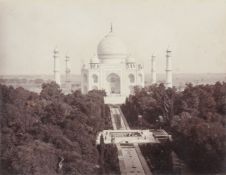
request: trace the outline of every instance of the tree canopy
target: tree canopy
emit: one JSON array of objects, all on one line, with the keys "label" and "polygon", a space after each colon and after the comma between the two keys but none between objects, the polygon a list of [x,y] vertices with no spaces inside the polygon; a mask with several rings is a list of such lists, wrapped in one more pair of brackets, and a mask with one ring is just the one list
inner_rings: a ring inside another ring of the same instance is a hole
[{"label": "tree canopy", "polygon": [[[217,82],[215,85],[200,85],[194,86],[189,83],[183,91],[179,91],[175,88],[165,88],[163,84],[140,88],[135,87],[135,94],[126,99],[126,103],[121,106],[122,110],[130,125],[135,128],[139,127],[154,128],[162,127],[172,134],[173,138],[173,148],[180,157],[189,164],[192,169],[198,172],[212,172],[216,173],[221,171],[226,154],[226,83]],[[141,127],[137,115],[143,115],[142,120],[142,125]],[[159,122],[162,117],[163,121]]]},{"label": "tree canopy", "polygon": [[16,88],[0,85],[1,104],[1,117],[0,121],[1,127],[1,153],[2,171],[6,174],[44,175],[51,174],[99,174],[98,166],[99,162],[99,154],[95,142],[96,136],[99,131],[108,128],[112,128],[111,121],[109,115],[109,108],[105,105],[103,100],[104,92],[95,90],[90,92],[86,95],[82,95],[80,91],[76,91],[71,94],[64,95],[57,84],[53,82],[48,84],[43,84],[40,95],[26,90],[22,88]]}]

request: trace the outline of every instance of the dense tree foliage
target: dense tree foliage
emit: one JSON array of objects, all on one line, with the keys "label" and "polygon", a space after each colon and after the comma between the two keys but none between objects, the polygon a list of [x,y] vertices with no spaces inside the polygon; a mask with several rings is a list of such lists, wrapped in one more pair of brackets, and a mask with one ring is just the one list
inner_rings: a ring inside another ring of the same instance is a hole
[{"label": "dense tree foliage", "polygon": [[[157,128],[162,127],[172,134],[173,138],[173,148],[178,155],[194,170],[200,172],[220,172],[225,158],[226,150],[226,83],[217,82],[215,85],[200,85],[194,86],[189,83],[183,91],[177,91],[176,88],[170,88],[166,89],[163,84],[150,86],[145,88],[135,88],[135,94],[129,97],[124,105],[122,105],[122,110],[129,123],[133,127]],[[139,121],[137,115],[142,115],[142,122]]]},{"label": "dense tree foliage", "polygon": [[166,143],[150,145],[152,144],[141,144],[140,147],[142,153],[146,159],[149,166],[151,170],[152,173],[153,171],[153,174],[173,174],[173,170],[171,156],[171,148],[170,143],[166,142]]},{"label": "dense tree foliage", "polygon": [[[64,174],[100,174],[99,157],[99,153],[95,144],[96,135],[100,130],[112,128],[111,121],[109,115],[109,108],[104,104],[103,97],[106,94],[102,91],[90,91],[86,96],[77,91],[71,94],[64,95],[57,84],[53,83],[43,84],[40,95],[26,90],[22,88],[16,88],[0,85],[0,107],[1,117],[0,121],[1,127],[1,169],[3,174],[45,175]],[[105,156],[105,160],[109,162],[108,165],[112,163],[113,157],[109,161]],[[105,151],[104,155],[109,155],[108,151]]]},{"label": "dense tree foliage", "polygon": [[101,136],[100,141],[100,145],[98,145],[98,150],[100,154],[100,160],[99,158],[101,169],[101,174],[116,174],[114,175],[120,174],[119,162],[118,157],[118,153],[116,145],[112,144],[104,144],[104,140],[103,136]]}]

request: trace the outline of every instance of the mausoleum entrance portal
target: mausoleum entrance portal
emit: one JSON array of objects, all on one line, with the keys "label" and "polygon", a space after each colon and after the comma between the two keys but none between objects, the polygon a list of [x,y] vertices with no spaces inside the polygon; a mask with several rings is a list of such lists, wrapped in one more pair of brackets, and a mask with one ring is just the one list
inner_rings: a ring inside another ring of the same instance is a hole
[{"label": "mausoleum entrance portal", "polygon": [[107,81],[108,85],[108,89],[107,93],[110,95],[120,95],[121,91],[120,90],[121,86],[120,85],[120,78],[117,74],[113,73],[112,72],[109,76],[108,74]]}]

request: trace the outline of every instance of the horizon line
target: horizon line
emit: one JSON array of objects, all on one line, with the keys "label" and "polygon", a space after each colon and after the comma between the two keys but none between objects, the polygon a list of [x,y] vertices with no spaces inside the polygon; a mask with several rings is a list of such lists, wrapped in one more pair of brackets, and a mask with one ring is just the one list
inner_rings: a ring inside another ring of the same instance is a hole
[{"label": "horizon line", "polygon": [[[55,74],[0,74],[0,76],[52,76]],[[182,73],[178,72],[176,72],[172,74],[226,74],[226,72],[199,72],[201,73],[197,72],[180,72]],[[81,76],[81,74],[72,73],[71,75],[76,75]],[[151,75],[151,73],[145,73],[145,75]],[[159,73],[155,73],[158,74],[166,74],[163,72]],[[61,74],[61,76],[63,76],[66,74]]]}]

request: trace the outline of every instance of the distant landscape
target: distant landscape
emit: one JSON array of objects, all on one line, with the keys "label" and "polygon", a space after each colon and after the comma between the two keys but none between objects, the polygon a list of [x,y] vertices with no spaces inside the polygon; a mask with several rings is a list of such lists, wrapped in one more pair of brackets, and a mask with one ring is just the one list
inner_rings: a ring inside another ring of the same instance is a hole
[{"label": "distant landscape", "polygon": [[[41,85],[45,82],[49,82],[53,81],[53,75],[0,75],[0,82],[1,84],[10,85],[14,87],[23,87],[28,90],[34,91],[39,93],[41,90]],[[173,85],[177,87],[179,90],[183,90],[186,84],[191,83],[195,85],[202,84],[213,84],[218,81],[222,82],[226,82],[226,73],[199,73],[201,74],[183,73],[180,74],[176,73],[178,74],[173,74]],[[80,89],[80,85],[81,77],[80,75],[72,74],[70,78],[71,80],[72,90],[76,90]],[[165,80],[165,74],[163,73],[161,74],[157,74],[157,83],[163,83]],[[151,82],[151,76],[150,74],[146,74],[145,79],[145,84],[150,86]],[[64,89],[65,83],[65,77],[63,74],[61,77],[62,89]]]}]

